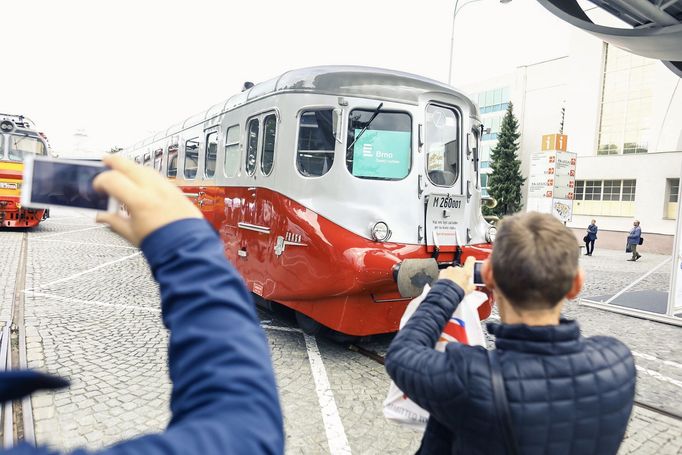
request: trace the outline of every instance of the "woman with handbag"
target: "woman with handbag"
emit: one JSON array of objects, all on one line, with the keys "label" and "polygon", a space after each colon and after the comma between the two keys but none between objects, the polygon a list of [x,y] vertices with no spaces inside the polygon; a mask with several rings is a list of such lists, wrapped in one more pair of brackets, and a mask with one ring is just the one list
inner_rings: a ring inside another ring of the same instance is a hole
[{"label": "woman with handbag", "polygon": [[587,232],[583,240],[586,246],[586,251],[585,255],[591,256],[594,250],[594,244],[597,237],[598,228],[596,224],[596,220],[592,218],[591,224],[587,228]]},{"label": "woman with handbag", "polygon": [[641,236],[641,232],[640,223],[638,219],[633,222],[633,227],[629,233],[627,241],[627,245],[626,252],[632,252],[632,257],[627,261],[635,261],[642,257],[637,251],[637,246],[643,244],[643,237]]}]

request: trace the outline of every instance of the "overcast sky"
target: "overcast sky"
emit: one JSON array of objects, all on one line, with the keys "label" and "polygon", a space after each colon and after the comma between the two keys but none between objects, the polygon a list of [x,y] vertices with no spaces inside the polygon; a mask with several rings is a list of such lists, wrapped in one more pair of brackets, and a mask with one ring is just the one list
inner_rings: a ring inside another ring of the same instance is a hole
[{"label": "overcast sky", "polygon": [[[332,64],[368,65],[406,71],[447,82],[450,38],[454,0],[328,0],[164,1],[23,0],[2,3],[3,64],[0,73],[0,112],[22,113],[32,118],[49,137],[54,149],[64,154],[74,147],[74,132],[85,130],[90,147],[98,151],[129,144],[237,93],[245,80],[259,82],[298,67]],[[496,0],[483,0],[468,5],[456,16],[453,85],[458,86],[511,71],[515,67],[567,54],[570,28],[532,0],[514,0],[509,4],[501,4]]]}]

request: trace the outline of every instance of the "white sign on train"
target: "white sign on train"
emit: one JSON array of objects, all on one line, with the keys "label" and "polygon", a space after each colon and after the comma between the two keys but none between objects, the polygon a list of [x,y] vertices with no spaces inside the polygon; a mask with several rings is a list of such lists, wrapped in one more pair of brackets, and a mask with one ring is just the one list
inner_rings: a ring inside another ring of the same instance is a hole
[{"label": "white sign on train", "polygon": [[461,195],[430,194],[427,205],[426,234],[427,244],[437,246],[450,246],[458,244],[458,234],[460,239],[465,239],[465,207],[466,197]]}]

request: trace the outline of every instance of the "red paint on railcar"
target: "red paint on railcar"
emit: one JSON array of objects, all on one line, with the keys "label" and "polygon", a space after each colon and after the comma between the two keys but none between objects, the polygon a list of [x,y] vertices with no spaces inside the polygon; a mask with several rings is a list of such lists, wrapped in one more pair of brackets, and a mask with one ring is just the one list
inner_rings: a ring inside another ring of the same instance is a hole
[{"label": "red paint on railcar", "polygon": [[[396,331],[405,308],[410,299],[401,298],[392,276],[392,267],[403,260],[431,257],[425,246],[372,241],[353,233],[287,197],[270,189],[255,187],[183,187],[184,191],[189,194],[219,233],[224,243],[226,255],[245,279],[250,290],[266,299],[280,303],[307,315],[328,327],[343,333],[361,336]],[[470,256],[486,260],[492,248],[489,243],[463,248],[463,260]],[[492,310],[490,301],[478,308],[481,319],[487,318]],[[440,256],[439,260],[443,261],[453,257],[452,252]]]}]

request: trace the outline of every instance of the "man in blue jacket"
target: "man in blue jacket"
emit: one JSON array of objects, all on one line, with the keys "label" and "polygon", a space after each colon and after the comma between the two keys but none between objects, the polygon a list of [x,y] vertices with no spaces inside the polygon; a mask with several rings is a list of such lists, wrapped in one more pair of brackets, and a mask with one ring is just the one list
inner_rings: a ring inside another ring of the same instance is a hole
[{"label": "man in blue jacket", "polygon": [[[391,343],[385,361],[389,375],[404,393],[431,414],[419,454],[459,453],[464,454],[616,454],[625,432],[633,404],[636,375],[632,356],[628,348],[616,339],[603,336],[583,338],[576,322],[559,318],[564,300],[577,297],[583,283],[583,274],[578,265],[579,252],[574,235],[551,215],[528,213],[507,218],[501,223],[490,259],[483,264],[482,273],[487,287],[493,290],[503,324],[488,324],[489,331],[496,336],[496,352],[489,357],[485,348],[451,343],[441,353],[433,349],[445,325],[464,296],[474,288],[472,282],[473,258],[468,258],[463,268],[449,268],[443,271],[418,309]],[[501,379],[494,388],[491,374],[496,363],[500,365]]]},{"label": "man in blue jacket", "polygon": [[637,247],[639,244],[641,237],[641,232],[640,223],[637,219],[633,223],[633,227],[628,235],[627,243],[632,255],[631,259],[628,259],[628,261],[636,261],[642,257],[637,251]]},{"label": "man in blue jacket", "polygon": [[[118,157],[107,157],[104,161],[112,170],[101,174],[94,182],[95,188],[111,195],[126,205],[131,217],[105,213],[97,218],[142,250],[160,287],[163,322],[170,331],[168,359],[170,376],[173,386],[170,405],[172,418],[165,432],[122,442],[98,453],[109,455],[171,455],[283,454],[283,422],[267,342],[250,296],[241,278],[227,261],[219,238],[200,213],[176,187],[153,171]],[[14,399],[37,388],[53,388],[65,385],[65,381],[39,373],[19,372],[0,379],[0,400]],[[56,454],[50,449],[22,444],[6,452],[13,454]],[[72,453],[82,455],[90,452],[78,450]]]}]

